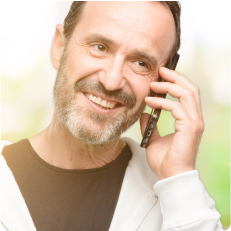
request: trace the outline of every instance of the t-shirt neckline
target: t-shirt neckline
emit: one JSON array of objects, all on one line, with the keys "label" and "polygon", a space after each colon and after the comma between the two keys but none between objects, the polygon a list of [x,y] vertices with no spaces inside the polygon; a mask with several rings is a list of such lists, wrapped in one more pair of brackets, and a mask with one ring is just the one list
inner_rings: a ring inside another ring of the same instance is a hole
[{"label": "t-shirt neckline", "polygon": [[125,155],[123,154],[126,152],[130,151],[129,146],[127,145],[123,148],[120,154],[114,160],[107,164],[103,166],[98,168],[84,169],[66,169],[52,165],[47,162],[40,157],[35,151],[32,146],[29,140],[30,139],[24,139],[25,142],[27,147],[36,160],[45,167],[53,171],[59,172],[61,173],[78,174],[93,173],[101,171],[105,171],[105,170],[109,169],[117,163],[121,161]]}]

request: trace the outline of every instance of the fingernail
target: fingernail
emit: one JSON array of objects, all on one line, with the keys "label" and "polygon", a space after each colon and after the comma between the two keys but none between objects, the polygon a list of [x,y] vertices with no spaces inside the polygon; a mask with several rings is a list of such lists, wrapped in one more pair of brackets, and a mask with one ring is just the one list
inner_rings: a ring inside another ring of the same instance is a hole
[{"label": "fingernail", "polygon": [[161,71],[168,72],[169,70],[169,69],[165,67],[161,67]]},{"label": "fingernail", "polygon": [[151,82],[151,84],[159,84],[161,82]]},{"label": "fingernail", "polygon": [[153,97],[145,97],[146,100],[152,100]]}]

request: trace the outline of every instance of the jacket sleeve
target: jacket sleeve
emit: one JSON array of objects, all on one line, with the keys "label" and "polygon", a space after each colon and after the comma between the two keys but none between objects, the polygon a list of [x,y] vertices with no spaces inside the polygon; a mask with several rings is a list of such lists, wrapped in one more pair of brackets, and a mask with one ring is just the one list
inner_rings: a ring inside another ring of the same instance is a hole
[{"label": "jacket sleeve", "polygon": [[188,172],[176,175],[163,180],[158,181],[154,186],[154,190],[158,197],[160,201],[160,205],[163,217],[163,223],[161,231],[202,231],[220,231],[224,230],[220,221],[220,216],[219,212],[215,209],[215,201],[210,197],[203,184],[199,177],[197,170],[193,170]]}]

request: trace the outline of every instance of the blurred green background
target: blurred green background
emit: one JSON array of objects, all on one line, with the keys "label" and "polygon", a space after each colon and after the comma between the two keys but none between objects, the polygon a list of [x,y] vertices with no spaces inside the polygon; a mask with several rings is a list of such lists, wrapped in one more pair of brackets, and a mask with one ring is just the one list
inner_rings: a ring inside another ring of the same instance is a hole
[{"label": "blurred green background", "polygon": [[[230,39],[230,29],[229,1],[212,2],[204,1],[181,1],[182,9],[182,34],[181,38],[182,44],[179,52],[181,56],[177,69],[182,74],[186,76],[201,89],[201,97],[205,126],[205,130],[199,150],[196,166],[200,173],[200,177],[204,183],[210,195],[215,199],[217,208],[221,215],[221,221],[226,230],[230,225]],[[62,24],[72,2],[15,2],[12,8],[12,2],[5,1],[2,5],[4,10],[1,14],[2,29],[1,34],[1,120],[1,139],[8,140],[15,142],[21,139],[30,137],[47,127],[53,112],[52,101],[52,89],[57,72],[52,68],[49,58],[49,51],[56,24]],[[174,121],[170,113],[162,111],[159,123],[160,134],[164,135],[174,131]],[[138,122],[122,135],[128,136],[140,142],[142,138]]]}]

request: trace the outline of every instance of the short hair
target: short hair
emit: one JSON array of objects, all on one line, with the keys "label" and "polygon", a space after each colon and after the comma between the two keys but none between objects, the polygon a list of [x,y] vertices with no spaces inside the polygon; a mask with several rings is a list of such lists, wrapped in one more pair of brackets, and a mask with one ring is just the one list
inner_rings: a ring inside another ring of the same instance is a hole
[{"label": "short hair", "polygon": [[[66,42],[67,44],[70,39],[71,36],[76,26],[80,19],[80,17],[83,11],[84,6],[86,3],[86,1],[74,1],[71,6],[67,16],[66,17],[64,21],[64,34]],[[167,5],[171,11],[174,19],[176,30],[176,35],[175,42],[170,53],[169,59],[168,60],[165,67],[169,67],[171,65],[172,59],[175,53],[179,50],[181,42],[180,39],[181,31],[180,24],[181,6],[179,2],[177,1],[160,1],[160,3]]]}]

